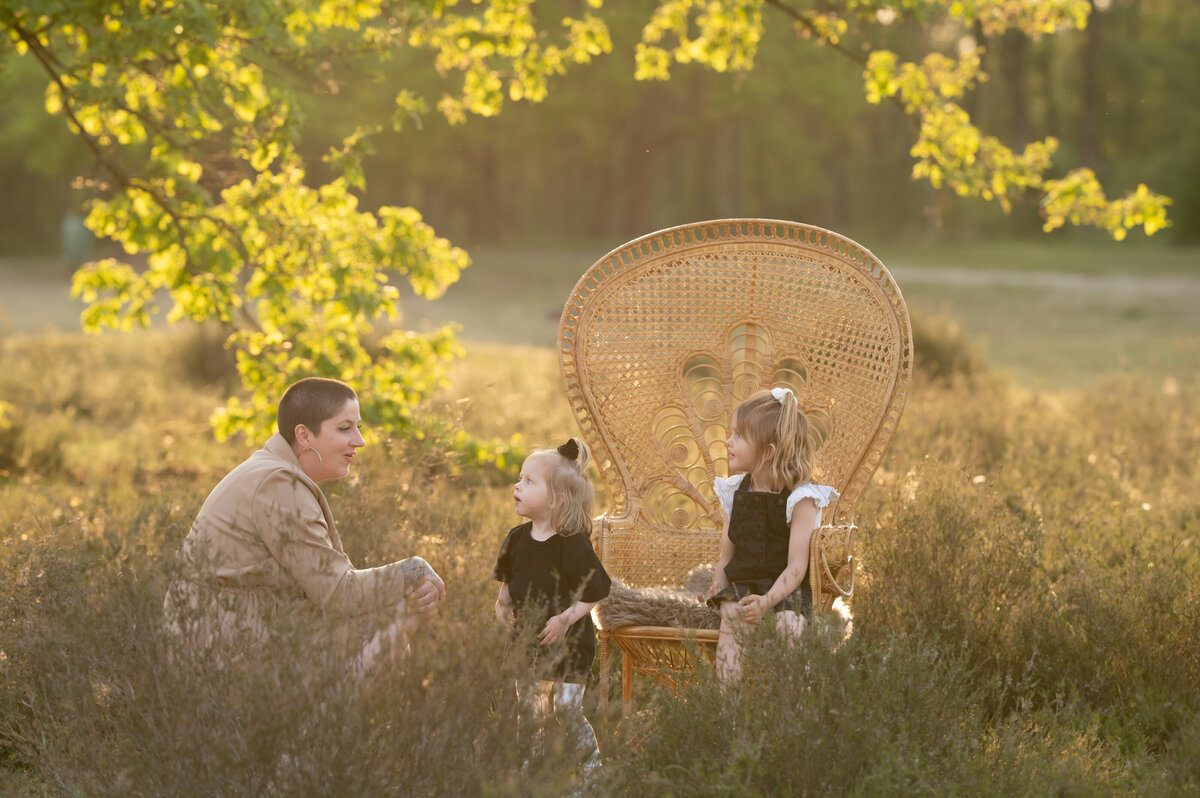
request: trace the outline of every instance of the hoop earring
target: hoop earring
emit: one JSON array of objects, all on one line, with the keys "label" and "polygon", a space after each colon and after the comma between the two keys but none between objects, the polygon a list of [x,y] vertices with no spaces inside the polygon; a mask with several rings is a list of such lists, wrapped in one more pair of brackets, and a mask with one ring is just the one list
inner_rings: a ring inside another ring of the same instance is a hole
[{"label": "hoop earring", "polygon": [[[317,455],[319,462],[319,468],[323,471],[323,459],[319,451],[315,450],[311,446],[307,446],[301,450],[300,455],[307,451],[311,452]],[[297,455],[297,459],[299,459],[299,455]]]}]

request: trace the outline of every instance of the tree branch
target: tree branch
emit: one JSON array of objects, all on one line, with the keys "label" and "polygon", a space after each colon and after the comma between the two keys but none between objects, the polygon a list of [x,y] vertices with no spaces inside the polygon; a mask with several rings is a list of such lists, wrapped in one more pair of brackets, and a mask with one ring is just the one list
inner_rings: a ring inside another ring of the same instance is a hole
[{"label": "tree branch", "polygon": [[125,169],[111,160],[106,150],[96,137],[87,132],[76,116],[69,100],[73,96],[61,79],[60,70],[57,60],[41,43],[36,36],[18,25],[14,25],[13,29],[36,57],[60,91],[64,113],[79,135],[85,142],[99,163],[104,166],[123,189],[129,189],[132,179]]},{"label": "tree branch", "polygon": [[[823,35],[806,13],[798,11],[781,0],[765,0],[766,4],[775,8],[811,33],[824,41],[834,50],[863,68],[867,66],[867,59],[840,43],[829,42]],[[887,98],[906,115],[905,117],[913,128],[917,130],[917,124],[907,112],[903,104],[898,97],[892,95]]]}]

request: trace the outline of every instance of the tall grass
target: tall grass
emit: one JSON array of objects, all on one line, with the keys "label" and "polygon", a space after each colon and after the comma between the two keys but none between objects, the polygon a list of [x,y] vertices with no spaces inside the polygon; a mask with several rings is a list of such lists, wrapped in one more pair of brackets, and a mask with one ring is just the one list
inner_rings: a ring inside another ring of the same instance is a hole
[{"label": "tall grass", "polygon": [[[1200,790],[1200,595],[1199,387],[1187,382],[1116,382],[1077,394],[1024,393],[991,376],[953,329],[930,322],[921,332],[944,356],[923,366],[895,443],[858,512],[862,544],[853,638],[834,650],[814,636],[792,647],[764,632],[752,643],[744,681],[724,690],[706,673],[680,697],[643,689],[630,717],[614,699],[602,718],[593,693],[587,707],[601,735],[604,773],[587,788],[599,794],[736,795],[1176,794]],[[171,659],[159,629],[160,603],[176,550],[206,490],[251,447],[211,444],[205,418],[220,399],[220,379],[185,375],[205,340],[159,334],[133,339],[11,338],[4,340],[0,398],[12,404],[15,434],[0,440],[0,455],[13,463],[0,483],[0,794],[250,794],[561,795],[580,786],[569,752],[558,746],[522,769],[512,685],[523,675],[502,657],[506,638],[492,619],[491,563],[502,534],[514,523],[504,471],[463,469],[434,441],[383,441],[365,451],[352,477],[329,487],[330,500],[353,561],[368,566],[418,552],[432,562],[450,586],[446,606],[418,635],[406,660],[368,683],[352,683],[310,644],[282,645],[234,667]],[[528,443],[552,443],[573,429],[551,351],[493,347],[476,350],[456,368],[454,389],[438,401],[475,435],[523,433]]]}]

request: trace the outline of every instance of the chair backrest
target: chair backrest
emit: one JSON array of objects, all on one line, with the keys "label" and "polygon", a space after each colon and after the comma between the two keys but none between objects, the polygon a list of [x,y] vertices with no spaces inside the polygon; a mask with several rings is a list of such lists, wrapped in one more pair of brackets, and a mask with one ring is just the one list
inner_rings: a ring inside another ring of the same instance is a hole
[{"label": "chair backrest", "polygon": [[633,240],[600,259],[578,282],[565,307],[559,329],[560,364],[571,406],[610,495],[610,506],[594,530],[593,541],[606,570],[633,586],[680,584],[690,568],[716,560],[720,542],[720,510],[712,488],[713,477],[727,475],[728,419],[739,402],[761,388],[791,386],[823,441],[816,453],[814,482],[836,486],[842,497],[826,511],[824,522],[850,523],[853,507],[890,444],[909,390],[912,364],[911,327],[902,294],[883,264],[862,246],[833,232],[792,222],[751,219],[729,219],[674,227]]}]

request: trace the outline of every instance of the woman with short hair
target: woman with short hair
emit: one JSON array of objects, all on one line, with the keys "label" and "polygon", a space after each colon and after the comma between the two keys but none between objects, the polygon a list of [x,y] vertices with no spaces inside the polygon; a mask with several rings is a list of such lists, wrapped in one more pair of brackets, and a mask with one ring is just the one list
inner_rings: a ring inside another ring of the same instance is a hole
[{"label": "woman with short hair", "polygon": [[168,625],[192,652],[221,646],[224,653],[239,657],[287,624],[302,630],[327,630],[329,641],[349,646],[353,667],[361,673],[371,668],[385,652],[402,650],[419,614],[433,612],[445,597],[445,583],[423,559],[415,557],[370,569],[356,569],[345,553],[327,501],[317,482],[346,476],[358,449],[364,445],[358,399],[352,388],[336,379],[306,378],[286,389],[277,409],[278,434],[220,481],[205,501],[180,551],[181,571],[169,587],[164,605]]}]

